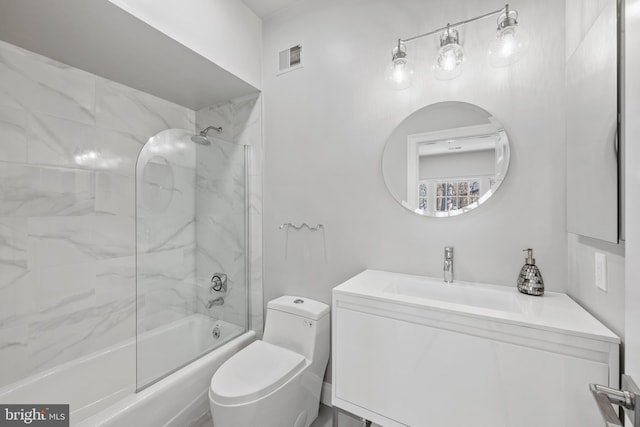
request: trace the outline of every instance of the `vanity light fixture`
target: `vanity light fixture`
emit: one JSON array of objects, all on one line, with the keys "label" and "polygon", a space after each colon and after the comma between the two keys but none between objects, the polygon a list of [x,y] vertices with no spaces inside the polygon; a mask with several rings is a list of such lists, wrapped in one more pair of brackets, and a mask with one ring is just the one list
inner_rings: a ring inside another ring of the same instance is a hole
[{"label": "vanity light fixture", "polygon": [[459,42],[459,38],[458,31],[447,25],[447,29],[442,34],[440,38],[440,48],[434,64],[434,70],[436,78],[440,80],[449,80],[458,77],[462,72],[464,57],[464,51]]},{"label": "vanity light fixture", "polygon": [[407,59],[406,47],[405,43],[398,39],[398,45],[393,49],[392,56],[392,61],[387,67],[385,75],[385,79],[395,90],[400,90],[408,88],[412,83],[414,73],[412,64]]},{"label": "vanity light fixture", "polygon": [[464,51],[456,28],[488,17],[498,15],[498,25],[496,33],[496,38],[491,44],[489,51],[489,60],[491,65],[495,67],[502,67],[510,65],[519,60],[523,55],[528,44],[528,38],[526,33],[519,25],[517,11],[512,10],[507,3],[503,8],[472,18],[442,27],[432,31],[405,39],[399,39],[397,44],[392,53],[392,61],[387,68],[385,79],[393,88],[399,90],[408,88],[412,84],[413,74],[412,64],[407,56],[406,44],[415,40],[440,33],[440,48],[433,67],[436,78],[443,80],[453,79],[461,74],[464,60]]},{"label": "vanity light fixture", "polygon": [[510,10],[507,4],[504,10],[498,18],[498,25],[496,37],[491,44],[489,51],[489,60],[491,65],[495,67],[502,67],[510,65],[518,61],[524,54],[528,46],[529,38],[527,33],[523,28],[518,25],[518,13],[514,10]]}]

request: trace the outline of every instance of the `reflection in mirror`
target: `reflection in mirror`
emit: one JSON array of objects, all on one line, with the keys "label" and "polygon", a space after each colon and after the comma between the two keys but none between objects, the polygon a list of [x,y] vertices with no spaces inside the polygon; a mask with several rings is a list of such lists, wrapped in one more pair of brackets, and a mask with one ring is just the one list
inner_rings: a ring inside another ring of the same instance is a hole
[{"label": "reflection in mirror", "polygon": [[509,142],[505,130],[497,120],[483,109],[474,105],[460,102],[443,102],[422,108],[403,121],[394,131],[387,142],[383,157],[383,172],[386,184],[395,199],[408,209],[422,215],[438,217],[454,216],[470,211],[484,202],[496,191],[504,179],[509,163]]}]

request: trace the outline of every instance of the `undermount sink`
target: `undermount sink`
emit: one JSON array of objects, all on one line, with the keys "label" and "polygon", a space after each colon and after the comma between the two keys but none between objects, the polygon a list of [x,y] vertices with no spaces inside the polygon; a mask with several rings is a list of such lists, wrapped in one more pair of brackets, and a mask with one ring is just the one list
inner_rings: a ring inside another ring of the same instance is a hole
[{"label": "undermount sink", "polygon": [[390,284],[381,290],[386,293],[410,297],[427,299],[488,309],[515,312],[522,312],[518,303],[518,295],[503,287],[497,287],[486,285],[481,286],[467,283],[445,283],[427,278],[421,279],[412,279],[401,278],[392,280]]}]

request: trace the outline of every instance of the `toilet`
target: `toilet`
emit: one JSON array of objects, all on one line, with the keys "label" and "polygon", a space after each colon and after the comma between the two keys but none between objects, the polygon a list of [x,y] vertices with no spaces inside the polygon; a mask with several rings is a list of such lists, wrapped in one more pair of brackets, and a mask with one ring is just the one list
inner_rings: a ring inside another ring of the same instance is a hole
[{"label": "toilet", "polygon": [[223,364],[212,377],[209,392],[210,404],[214,427],[241,427],[248,426],[275,427],[309,427],[318,415],[320,395],[325,371],[329,356],[330,318],[328,305],[308,298],[289,296],[284,296],[273,300],[267,304],[266,322],[263,340],[256,341],[234,355]]}]

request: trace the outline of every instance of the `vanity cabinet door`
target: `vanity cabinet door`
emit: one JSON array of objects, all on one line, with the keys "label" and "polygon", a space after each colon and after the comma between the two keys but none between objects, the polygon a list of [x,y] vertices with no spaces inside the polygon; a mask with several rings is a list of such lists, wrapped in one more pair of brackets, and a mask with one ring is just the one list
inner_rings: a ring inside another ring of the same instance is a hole
[{"label": "vanity cabinet door", "polygon": [[334,359],[336,397],[381,416],[373,421],[383,425],[405,425],[415,427],[463,427],[601,427],[602,421],[588,389],[588,383],[609,384],[608,364],[576,357],[470,335],[453,330],[441,329],[338,307]]}]

